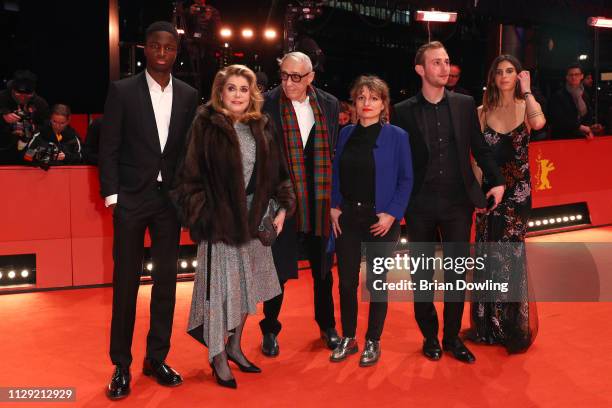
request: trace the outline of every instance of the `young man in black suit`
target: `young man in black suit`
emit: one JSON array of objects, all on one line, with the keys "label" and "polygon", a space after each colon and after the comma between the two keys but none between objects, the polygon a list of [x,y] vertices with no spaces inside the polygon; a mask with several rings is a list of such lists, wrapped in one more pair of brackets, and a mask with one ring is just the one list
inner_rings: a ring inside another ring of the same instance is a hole
[{"label": "young man in black suit", "polygon": [[[495,207],[501,201],[504,191],[504,180],[480,129],[473,97],[444,90],[449,74],[449,57],[441,42],[432,42],[424,45],[418,50],[415,59],[415,70],[422,80],[422,89],[417,95],[396,105],[392,122],[409,132],[415,183],[406,215],[406,224],[410,242],[431,244],[411,247],[427,257],[434,257],[434,243],[439,232],[443,245],[445,257],[469,257],[469,245],[474,207],[484,209],[487,205],[487,199],[493,196]],[[465,297],[464,291],[445,292],[443,347],[459,360],[468,363],[473,363],[476,359],[458,337],[460,329]],[[423,354],[433,360],[439,360],[443,354],[438,339],[438,321],[432,291],[416,291],[414,306],[416,320],[424,337]],[[486,198],[474,176],[470,160],[470,151],[493,186],[486,194]],[[413,276],[417,283],[422,280],[432,281],[434,270],[420,269]],[[452,270],[445,270],[445,282],[455,282],[460,275]]]},{"label": "young man in black suit", "polygon": [[131,348],[135,318],[137,297],[144,253],[143,242],[147,227],[151,237],[151,254],[153,263],[150,322],[143,373],[148,376],[154,376],[160,385],[175,386],[182,383],[181,376],[164,362],[169,350],[175,301],[177,266],[180,232],[180,225],[167,194],[190,125],[194,117],[198,99],[196,90],[170,75],[177,55],[178,35],[172,23],[156,22],[147,28],[144,52],[147,60],[146,72],[110,84],[106,102],[100,144],[99,160],[101,192],[107,206],[113,210],[114,226],[113,255],[114,259],[113,296],[110,353],[111,360],[116,367],[107,391],[109,399],[125,398],[130,392],[130,365],[132,361]]}]

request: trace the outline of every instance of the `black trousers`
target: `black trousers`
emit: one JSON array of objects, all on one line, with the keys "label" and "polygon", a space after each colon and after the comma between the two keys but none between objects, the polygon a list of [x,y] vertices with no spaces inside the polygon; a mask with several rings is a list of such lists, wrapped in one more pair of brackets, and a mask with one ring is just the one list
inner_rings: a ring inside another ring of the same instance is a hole
[{"label": "black trousers", "polygon": [[[355,337],[357,323],[358,305],[358,292],[361,258],[361,249],[362,243],[387,242],[397,242],[400,235],[400,225],[397,219],[385,236],[373,236],[369,228],[379,220],[373,209],[347,203],[342,206],[342,212],[339,221],[342,232],[336,241],[336,251],[338,263],[340,302],[343,333],[344,337]],[[386,273],[376,275],[367,267],[366,285],[371,297],[369,308],[368,327],[365,339],[380,340],[383,329],[388,307],[386,291],[374,291],[373,286],[374,279],[386,282]],[[392,251],[387,252],[372,248],[366,250],[367,265],[371,265],[373,257],[380,256],[392,256]]]},{"label": "black trousers", "polygon": [[[438,232],[441,239],[444,257],[469,257],[469,245],[472,222],[473,206],[463,191],[430,191],[424,187],[406,212],[406,226],[410,242],[411,256],[417,256],[434,257],[435,253],[433,243],[437,242]],[[439,326],[437,314],[433,303],[434,291],[425,291],[415,290],[414,314],[424,338],[437,338]],[[444,292],[444,317],[443,340],[450,341],[456,338],[460,332],[465,296],[465,291]],[[419,285],[420,280],[433,281],[434,269],[419,269],[411,278]],[[453,282],[464,277],[451,270],[445,270],[444,277],[446,282]]]},{"label": "black trousers", "polygon": [[[315,319],[321,331],[331,328],[335,328],[334,307],[332,291],[333,283],[333,276],[331,270],[332,261],[331,254],[324,255],[322,238],[311,234],[304,234],[302,242],[309,261],[313,280],[314,298],[314,309]],[[264,302],[264,319],[260,321],[260,327],[263,334],[270,333],[277,335],[281,331],[282,325],[278,319],[284,297],[284,286],[287,281],[280,281],[282,293],[276,297]],[[322,275],[322,259],[323,255],[328,257],[326,264],[330,266]]]},{"label": "black trousers", "polygon": [[131,347],[135,320],[137,297],[143,264],[145,231],[148,227],[151,238],[151,256],[154,267],[151,272],[153,283],[150,306],[150,325],[147,341],[146,358],[160,362],[164,361],[169,351],[173,320],[176,292],[177,263],[179,250],[180,227],[175,211],[165,193],[155,185],[147,194],[146,199],[140,207],[135,209],[128,209],[118,204],[114,211],[114,233],[113,254],[114,262],[113,285],[113,300],[111,330],[110,355],[113,364],[128,367],[132,361]]}]

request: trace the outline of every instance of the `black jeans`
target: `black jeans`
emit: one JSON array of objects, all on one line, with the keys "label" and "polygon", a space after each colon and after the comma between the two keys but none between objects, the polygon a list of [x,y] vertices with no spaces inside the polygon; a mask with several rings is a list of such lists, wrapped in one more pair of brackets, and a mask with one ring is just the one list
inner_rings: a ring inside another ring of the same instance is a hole
[{"label": "black jeans", "polygon": [[110,343],[110,356],[113,364],[129,367],[132,361],[131,349],[136,311],[137,297],[143,264],[145,231],[148,227],[151,238],[151,256],[154,267],[151,272],[153,283],[150,304],[150,325],[147,341],[146,357],[152,360],[163,362],[169,352],[175,304],[177,268],[177,262],[179,251],[180,227],[175,210],[164,192],[155,187],[147,195],[146,199],[141,206],[135,209],[129,209],[122,206],[120,200],[114,211],[114,231],[113,254],[114,261],[112,317]]},{"label": "black jeans", "polygon": [[[355,337],[357,321],[358,302],[357,293],[358,289],[361,259],[361,244],[369,242],[397,242],[400,234],[400,227],[399,220],[395,220],[392,226],[385,236],[373,236],[369,228],[379,220],[372,207],[366,207],[345,203],[342,207],[342,212],[339,221],[342,232],[336,241],[336,251],[338,263],[341,316],[344,337]],[[365,339],[380,340],[383,329],[388,307],[386,291],[377,290],[374,296],[373,286],[374,280],[381,280],[386,283],[386,273],[375,275],[368,270],[366,277],[366,285],[371,297],[376,296],[376,301],[371,301],[369,307],[368,329]],[[370,250],[366,255],[368,266],[374,256],[391,256],[391,253],[382,253]]]}]

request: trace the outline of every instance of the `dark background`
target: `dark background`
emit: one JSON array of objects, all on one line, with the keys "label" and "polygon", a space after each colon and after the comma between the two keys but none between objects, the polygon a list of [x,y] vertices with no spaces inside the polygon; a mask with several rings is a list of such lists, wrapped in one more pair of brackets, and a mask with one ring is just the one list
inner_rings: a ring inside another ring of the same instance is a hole
[{"label": "dark background", "polygon": [[[479,101],[490,61],[496,56],[496,29],[499,24],[512,24],[522,40],[522,55],[517,55],[539,83],[546,96],[562,84],[565,65],[576,61],[579,54],[587,54],[589,58],[584,65],[590,69],[593,59],[593,29],[586,24],[587,17],[600,15],[612,17],[612,2],[608,0],[516,0],[425,1],[361,0],[368,5],[410,10],[412,19],[414,10],[434,8],[459,12],[457,24],[432,25],[432,38],[445,42],[453,62],[459,63],[463,69],[461,85],[470,90]],[[51,103],[67,103],[78,113],[101,113],[108,84],[108,1],[78,1],[60,0],[49,2],[12,0],[0,2],[0,43],[3,54],[0,63],[0,89],[5,87],[15,69],[28,68],[39,76],[37,92]],[[381,20],[360,16],[352,12],[325,7],[323,15],[312,21],[298,23],[299,34],[315,40],[325,54],[324,71],[317,74],[317,83],[343,99],[348,98],[348,87],[356,76],[363,73],[377,74],[389,82],[395,101],[411,95],[419,88],[419,81],[413,70],[414,51],[428,38],[424,24],[412,20],[409,25],[385,24]],[[232,61],[263,69],[271,78],[271,84],[277,81],[275,59],[282,54],[282,34],[284,15],[288,0],[212,0],[208,3],[218,8],[224,25],[231,26],[236,34],[242,26],[251,26],[257,33],[267,26],[277,29],[280,38],[272,43],[256,40],[250,42],[232,41],[232,52],[239,54]],[[120,0],[120,40],[125,44],[142,42],[145,27],[155,20],[171,20],[173,2],[160,0]],[[601,71],[612,71],[612,30],[600,30]],[[546,47],[552,38],[554,45],[552,51]],[[124,57],[121,64],[125,69],[127,62]]]}]

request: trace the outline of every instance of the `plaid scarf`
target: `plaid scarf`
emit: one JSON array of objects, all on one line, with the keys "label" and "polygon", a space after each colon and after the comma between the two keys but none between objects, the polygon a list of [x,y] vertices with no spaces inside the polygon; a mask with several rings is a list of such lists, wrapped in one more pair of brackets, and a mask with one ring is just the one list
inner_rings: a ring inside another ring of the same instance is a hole
[{"label": "plaid scarf", "polygon": [[[313,88],[309,87],[307,92],[315,120],[313,140],[314,146],[314,175],[307,175],[304,160],[304,149],[297,117],[291,101],[281,91],[281,119],[285,143],[285,152],[292,181],[296,192],[297,210],[297,223],[298,231],[307,233],[313,231],[316,236],[328,237],[330,231],[329,212],[331,197],[331,180],[332,176],[331,159],[328,137],[328,130],[325,118],[320,108]],[[307,177],[314,177],[315,200],[314,209],[309,206],[309,194],[307,186]],[[315,211],[315,225],[311,226],[311,211]]]}]

